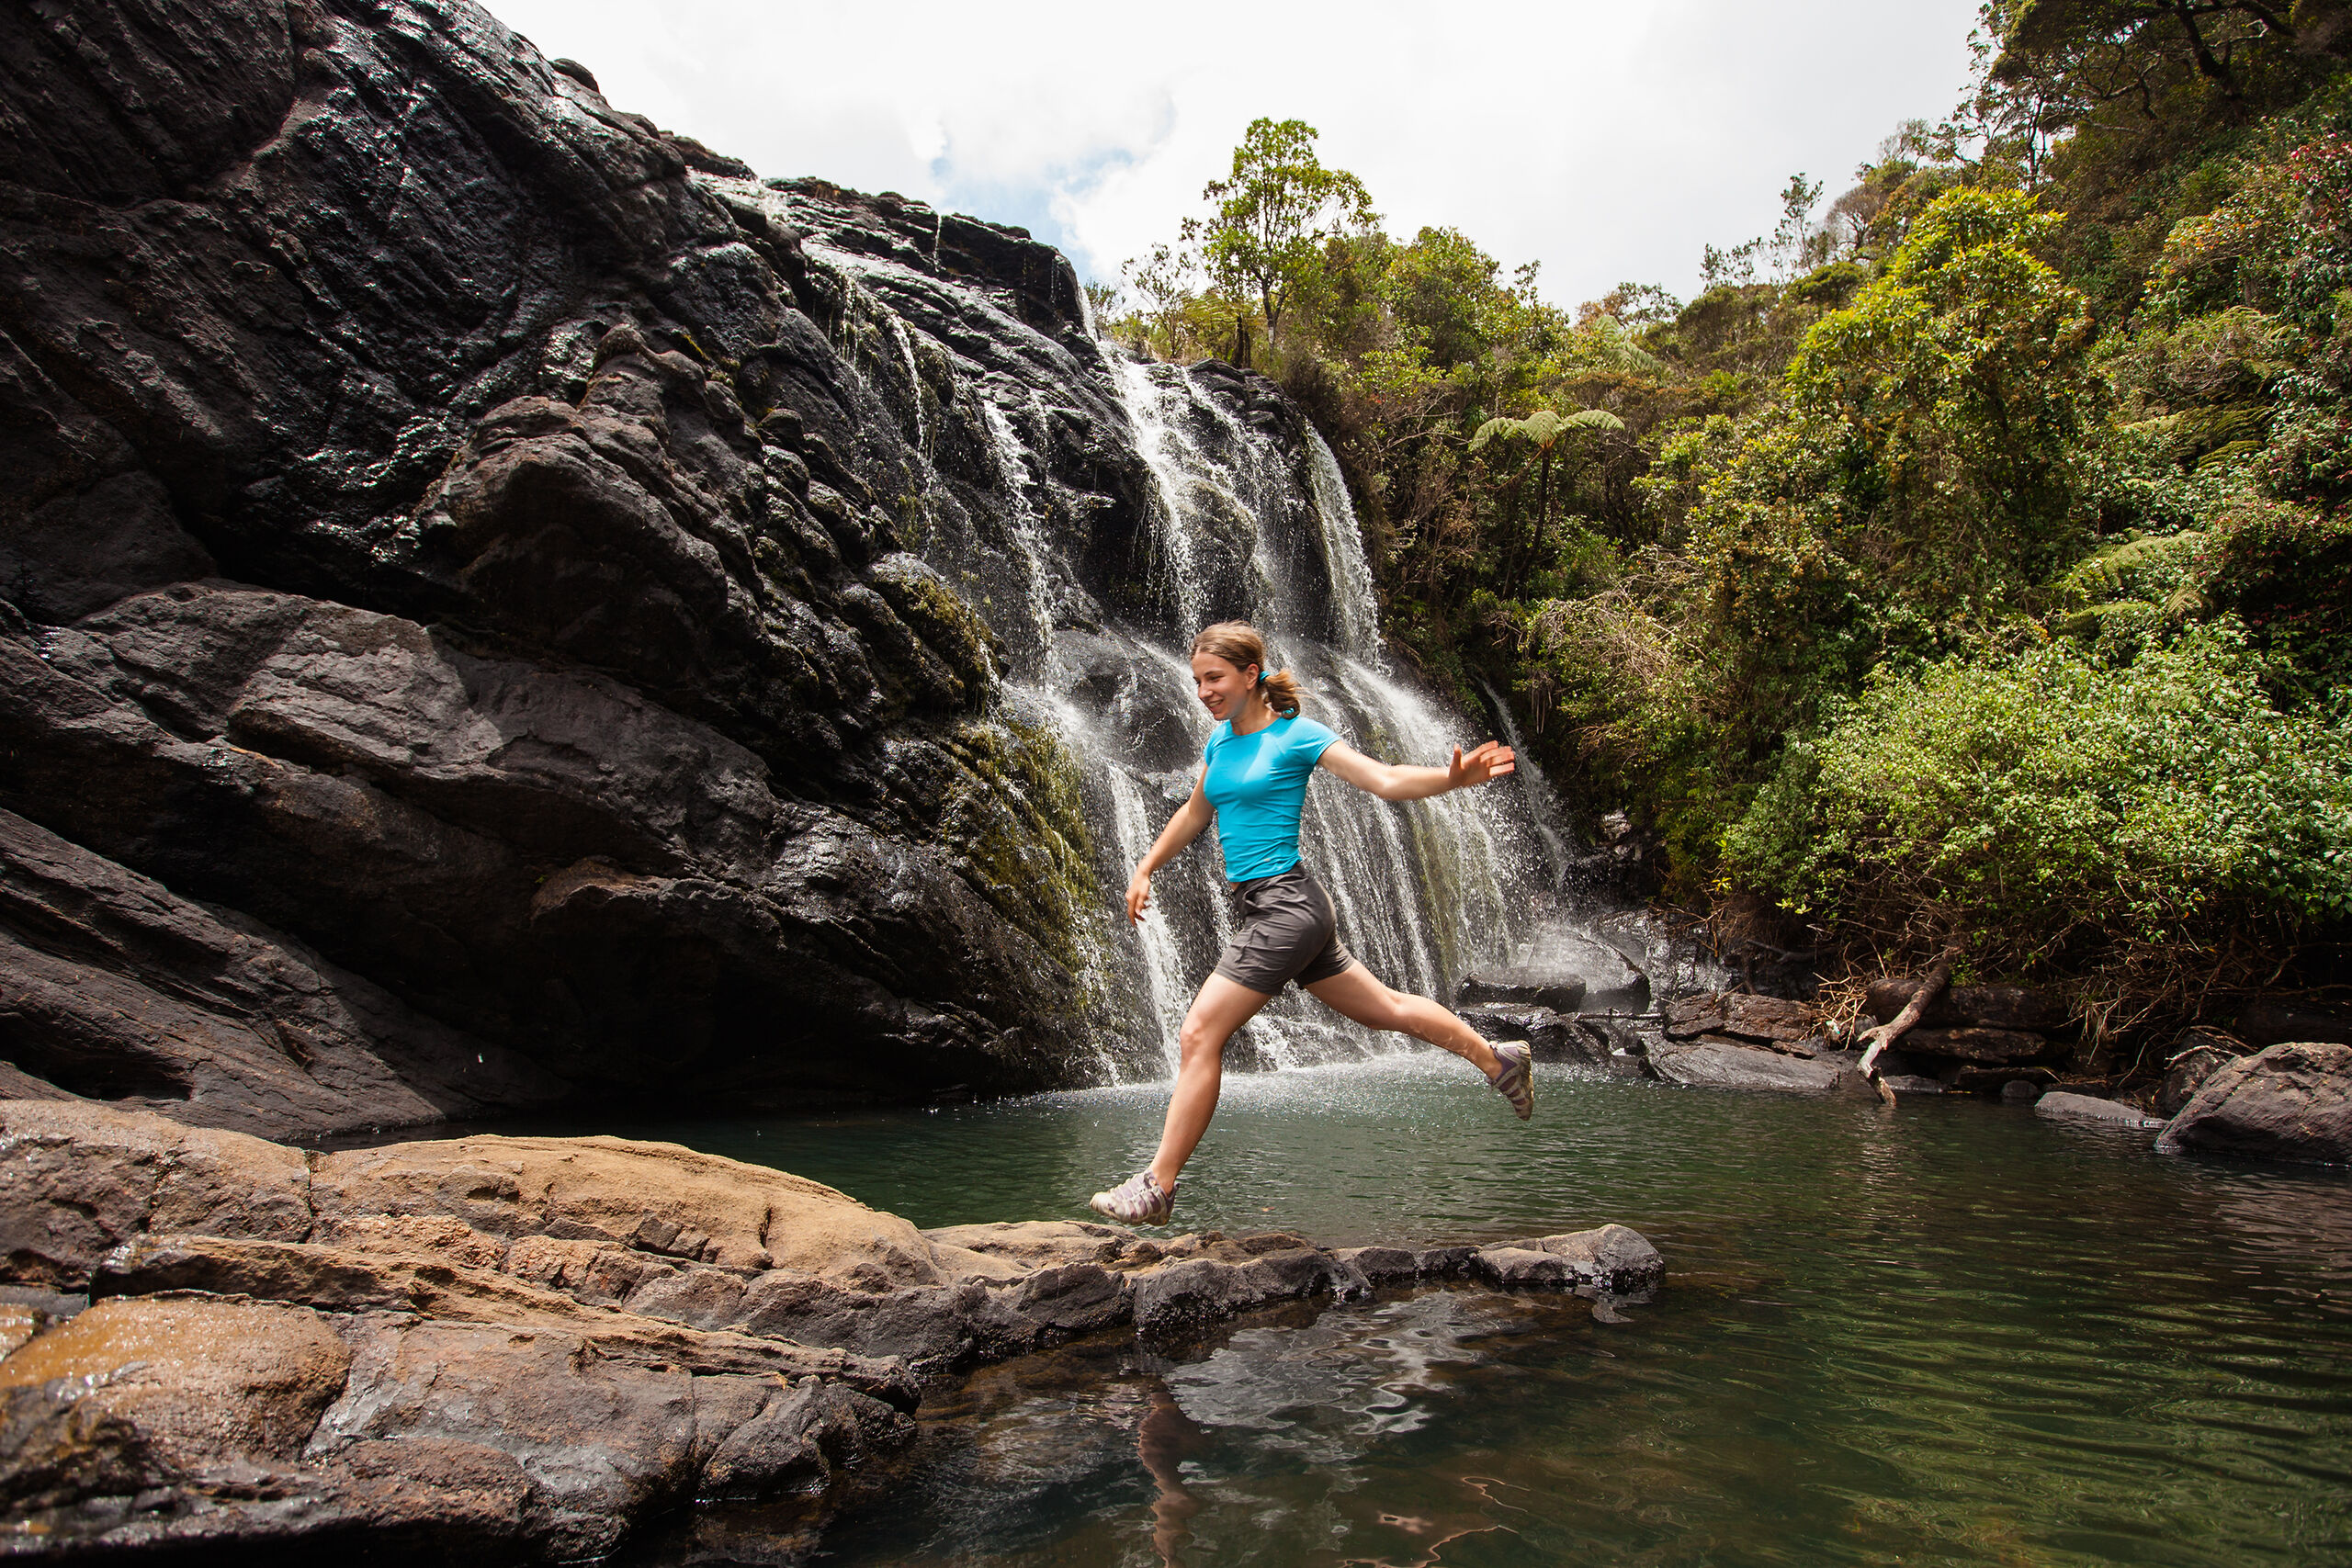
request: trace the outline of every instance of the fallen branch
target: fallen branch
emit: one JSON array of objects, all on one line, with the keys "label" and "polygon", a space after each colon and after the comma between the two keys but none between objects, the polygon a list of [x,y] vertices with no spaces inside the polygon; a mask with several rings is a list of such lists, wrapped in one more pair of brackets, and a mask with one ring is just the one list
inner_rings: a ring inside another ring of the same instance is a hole
[{"label": "fallen branch", "polygon": [[1870,1043],[1859,1064],[1859,1070],[1887,1105],[1894,1104],[1894,1093],[1881,1080],[1875,1065],[1883,1050],[1916,1025],[1947,986],[1960,952],[1957,946],[1947,946],[1928,969],[1907,1003],[1893,1021],[1864,1032],[1860,1039]]}]

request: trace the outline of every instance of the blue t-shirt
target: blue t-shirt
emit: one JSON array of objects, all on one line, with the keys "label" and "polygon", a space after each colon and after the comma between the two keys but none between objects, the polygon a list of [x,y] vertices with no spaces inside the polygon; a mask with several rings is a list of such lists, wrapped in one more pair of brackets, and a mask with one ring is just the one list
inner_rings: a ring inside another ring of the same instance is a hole
[{"label": "blue t-shirt", "polygon": [[1216,827],[1227,880],[1238,883],[1284,873],[1299,863],[1298,834],[1307,781],[1324,750],[1340,739],[1332,729],[1305,716],[1292,716],[1248,735],[1234,735],[1229,722],[1219,723],[1205,745],[1204,794],[1216,813]]}]

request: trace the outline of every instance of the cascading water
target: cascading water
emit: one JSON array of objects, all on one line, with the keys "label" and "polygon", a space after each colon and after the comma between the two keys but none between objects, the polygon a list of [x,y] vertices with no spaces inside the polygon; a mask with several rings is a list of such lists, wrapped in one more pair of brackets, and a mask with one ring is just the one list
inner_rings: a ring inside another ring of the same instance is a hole
[{"label": "cascading water", "polygon": [[[1337,460],[1298,411],[1263,380],[1210,361],[1190,368],[1135,362],[1099,343],[1082,314],[1079,331],[1054,335],[1021,318],[1017,299],[940,271],[943,221],[926,209],[881,234],[829,197],[745,185],[730,193],[761,202],[804,234],[810,262],[836,278],[861,393],[895,415],[913,452],[903,504],[921,513],[919,553],[980,610],[1003,647],[1008,717],[1051,730],[1070,763],[1094,844],[1100,928],[1083,935],[1105,1061],[1115,1077],[1155,1077],[1172,1070],[1183,1012],[1231,929],[1218,853],[1207,837],[1158,876],[1151,913],[1130,931],[1122,900],[1130,870],[1190,791],[1211,722],[1193,696],[1187,653],[1193,632],[1213,619],[1250,619],[1302,683],[1311,713],[1367,755],[1442,766],[1453,748],[1487,739],[1487,727],[1399,678],[1384,653],[1372,575]],[[1308,793],[1303,848],[1339,907],[1342,939],[1374,973],[1396,987],[1443,997],[1472,967],[1506,957],[1526,938],[1555,882],[1528,793],[1513,784],[1396,806],[1317,775]],[[1395,1048],[1293,991],[1271,1005],[1246,1033],[1234,1065],[1299,1065]],[[1090,516],[1053,478],[1076,441],[1096,464],[1137,474],[1142,514],[1131,559],[1106,570]]]},{"label": "cascading water", "polygon": [[[1249,618],[1269,636],[1274,659],[1298,673],[1312,712],[1358,749],[1383,760],[1444,765],[1454,744],[1476,744],[1478,728],[1397,680],[1381,654],[1371,572],[1336,460],[1310,427],[1295,452],[1175,367],[1126,364],[1116,367],[1142,454],[1155,477],[1154,546],[1177,610],[1175,648],[1208,619]],[[1339,906],[1343,939],[1373,972],[1397,987],[1444,996],[1471,966],[1506,954],[1526,931],[1541,861],[1520,797],[1507,788],[1392,806],[1319,775],[1310,789],[1302,834],[1306,856]],[[1178,999],[1156,1008],[1171,1065],[1175,1025],[1226,934],[1220,862],[1205,842],[1159,875],[1190,884],[1191,896],[1158,918],[1175,929],[1148,937],[1182,972],[1154,980]],[[1370,1049],[1362,1031],[1293,993],[1274,1003],[1250,1029],[1261,1055],[1289,1066]],[[1166,652],[1176,681],[1151,683],[1204,740],[1211,725],[1192,696],[1180,654]],[[1147,824],[1153,833],[1192,785],[1191,757],[1184,767],[1158,775],[1159,811]],[[1121,759],[1102,759],[1126,800],[1145,783]],[[1141,821],[1119,844],[1130,865],[1151,841]],[[1218,917],[1204,930],[1186,912],[1204,906]]]}]

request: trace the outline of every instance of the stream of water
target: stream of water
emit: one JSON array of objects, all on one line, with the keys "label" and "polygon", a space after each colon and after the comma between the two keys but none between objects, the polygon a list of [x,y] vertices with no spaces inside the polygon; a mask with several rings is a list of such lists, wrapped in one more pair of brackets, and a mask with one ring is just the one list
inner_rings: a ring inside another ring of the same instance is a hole
[{"label": "stream of water", "polygon": [[[1602,1325],[1576,1299],[1437,1291],[1274,1313],[1167,1356],[1114,1337],[978,1372],[930,1396],[910,1480],[826,1533],[820,1562],[864,1565],[1190,1563],[2352,1564],[2352,1180],[2346,1174],[2155,1156],[2144,1135],[2064,1125],[1978,1100],[1875,1106],[1544,1077],[1536,1122],[1521,1126],[1457,1063],[1433,1055],[1228,1079],[1226,1102],[1180,1193],[1184,1228],[1290,1229],[1327,1242],[1491,1240],[1622,1220],[1655,1240],[1670,1271],[1657,1297]],[[617,1129],[784,1166],[927,1224],[1083,1213],[1083,1194],[1142,1159],[1156,1135],[1162,1091],[1139,1086],[930,1111]],[[756,1561],[761,1521],[706,1515],[694,1528]]]}]

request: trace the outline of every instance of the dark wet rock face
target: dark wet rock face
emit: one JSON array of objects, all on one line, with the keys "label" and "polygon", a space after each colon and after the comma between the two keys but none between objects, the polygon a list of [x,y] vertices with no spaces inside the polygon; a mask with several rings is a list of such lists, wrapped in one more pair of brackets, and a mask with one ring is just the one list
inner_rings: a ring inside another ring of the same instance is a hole
[{"label": "dark wet rock face", "polygon": [[[923,558],[987,560],[1019,507],[1083,532],[1106,594],[1136,578],[1144,473],[1062,258],[1014,231],[805,182],[787,190],[605,103],[584,68],[558,68],[463,1],[14,7],[0,24],[0,800],[11,818],[0,932],[13,976],[5,1047],[16,1069],[64,1091],[182,1106],[189,1120],[283,1135],[582,1098],[729,1095],[741,1104],[1041,1086],[1087,1072],[1074,911],[1091,896],[1091,847],[1055,741],[1003,718],[1004,645]],[[974,386],[991,376],[1028,389],[1034,472],[1008,476]],[[817,227],[835,248],[901,261],[888,303],[802,247]]]},{"label": "dark wet rock face", "polygon": [[2287,1043],[2217,1066],[2165,1129],[2157,1146],[2166,1152],[2192,1151],[2305,1163],[2352,1164],[2352,1045],[2331,1043]]}]

